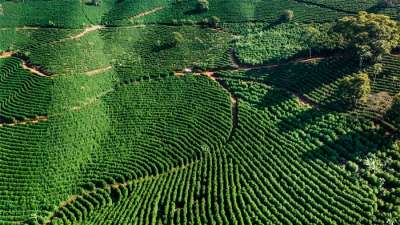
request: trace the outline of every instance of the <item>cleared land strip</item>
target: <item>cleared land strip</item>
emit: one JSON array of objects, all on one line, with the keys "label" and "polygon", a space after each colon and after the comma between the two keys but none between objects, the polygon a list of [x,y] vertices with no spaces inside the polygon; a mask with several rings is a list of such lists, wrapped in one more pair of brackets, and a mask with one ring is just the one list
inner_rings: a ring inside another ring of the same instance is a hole
[{"label": "cleared land strip", "polygon": [[111,70],[114,67],[110,66],[106,66],[108,67],[100,68],[93,70],[85,72],[86,75],[91,76],[101,73]]},{"label": "cleared land strip", "polygon": [[0,123],[0,127],[7,126],[25,125],[30,124],[34,124],[45,121],[48,121],[48,116],[37,116],[36,118],[32,119],[23,120],[11,122],[12,123]]},{"label": "cleared land strip", "polygon": [[35,74],[39,76],[45,77],[49,77],[51,75],[37,67],[29,65],[26,61],[22,60],[22,67],[27,70],[31,73]]},{"label": "cleared land strip", "polygon": [[43,70],[36,66],[34,66],[30,64],[22,57],[18,56],[19,55],[15,52],[11,51],[7,51],[3,52],[0,52],[0,58],[6,58],[15,57],[22,61],[22,67],[27,70],[31,73],[35,74],[39,76],[47,77],[51,76],[49,75],[51,74]]}]

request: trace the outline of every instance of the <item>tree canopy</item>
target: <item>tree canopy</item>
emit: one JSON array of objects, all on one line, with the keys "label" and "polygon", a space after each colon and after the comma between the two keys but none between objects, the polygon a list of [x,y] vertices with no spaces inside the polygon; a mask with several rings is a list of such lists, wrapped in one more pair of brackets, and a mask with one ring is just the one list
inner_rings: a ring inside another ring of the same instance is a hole
[{"label": "tree canopy", "polygon": [[400,93],[399,93],[394,97],[393,102],[393,103],[389,111],[387,112],[386,117],[387,119],[393,123],[398,127],[400,127]]},{"label": "tree canopy", "polygon": [[284,21],[288,22],[293,20],[294,16],[294,12],[291,10],[287,10],[283,11],[283,12],[281,16],[281,20]]},{"label": "tree canopy", "polygon": [[334,31],[340,34],[342,44],[346,47],[354,51],[354,53],[358,55],[360,60],[360,68],[362,65],[364,60],[369,60],[373,62],[380,61],[384,55],[390,53],[391,50],[399,45],[400,39],[400,33],[399,24],[388,16],[364,12],[359,12],[358,16],[347,16],[339,20],[333,28]]},{"label": "tree canopy", "polygon": [[199,12],[203,12],[208,11],[209,7],[209,3],[208,0],[198,0],[196,6],[196,10]]},{"label": "tree canopy", "polygon": [[359,100],[363,100],[370,94],[371,90],[370,81],[367,73],[361,72],[357,73],[352,76],[349,76],[344,78],[340,81],[338,89],[338,93],[344,105],[351,107],[355,106]]}]

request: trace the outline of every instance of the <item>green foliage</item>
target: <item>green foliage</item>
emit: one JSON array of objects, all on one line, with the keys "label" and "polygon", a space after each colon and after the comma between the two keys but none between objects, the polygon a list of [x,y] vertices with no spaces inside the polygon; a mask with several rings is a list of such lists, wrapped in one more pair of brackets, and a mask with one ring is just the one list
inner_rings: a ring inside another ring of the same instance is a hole
[{"label": "green foliage", "polygon": [[209,10],[209,4],[208,0],[197,0],[196,6],[196,10],[199,12],[204,12]]},{"label": "green foliage", "polygon": [[284,21],[289,22],[293,20],[294,16],[294,12],[291,10],[287,10],[283,11],[283,12],[281,16],[281,20]]},{"label": "green foliage", "polygon": [[[258,29],[248,34],[242,36],[235,42],[235,52],[238,58],[242,63],[254,65],[259,64],[282,61],[311,48],[318,50],[325,49],[331,49],[336,47],[335,38],[328,35],[329,24],[326,24],[312,27],[301,24],[282,24],[268,30],[260,30]],[[311,33],[310,29],[315,30],[315,32]]]},{"label": "green foliage", "polygon": [[392,20],[388,16],[364,12],[360,12],[357,16],[350,16],[340,19],[333,28],[334,31],[341,34],[343,43],[357,54],[360,59],[360,66],[362,66],[364,61],[369,60],[373,62],[380,61],[385,54],[389,54],[392,49],[398,46],[400,39],[400,32],[399,25],[396,21]]},{"label": "green foliage", "polygon": [[172,42],[171,42],[173,46],[175,46],[183,42],[184,40],[184,38],[182,34],[178,32],[173,32],[172,35]]},{"label": "green foliage", "polygon": [[338,89],[338,95],[339,95],[341,99],[343,104],[349,106],[349,107],[353,107],[360,101],[362,101],[366,99],[370,93],[371,92],[371,88],[369,78],[367,73],[360,72],[358,73],[344,78],[340,81]]},{"label": "green foliage", "polygon": [[[22,60],[13,57],[0,59],[0,222],[7,225],[18,223],[46,224],[51,217],[51,224],[230,224],[234,225],[295,224],[327,224],[331,225],[380,224],[395,220],[399,210],[400,179],[398,175],[400,155],[398,149],[388,149],[389,135],[383,126],[373,124],[369,119],[354,116],[358,108],[351,113],[340,113],[324,104],[335,102],[340,95],[335,94],[343,77],[356,71],[356,60],[346,55],[335,55],[320,59],[274,65],[267,68],[233,68],[236,59],[230,54],[232,46],[239,61],[254,64],[283,61],[293,57],[305,57],[307,50],[320,51],[337,48],[337,40],[326,32],[331,25],[318,23],[334,20],[360,8],[368,8],[372,1],[310,0],[303,2],[275,0],[263,1],[211,0],[209,9],[200,13],[192,12],[198,1],[183,1],[171,6],[174,1],[158,0],[103,0],[96,8],[76,0],[67,1],[25,0],[21,1],[2,1],[4,15],[0,15],[0,49],[10,49],[19,53],[28,62],[54,73],[54,78],[37,76],[22,67]],[[399,92],[398,77],[400,65],[398,58],[391,56],[383,58],[382,65],[369,68],[369,75],[380,74],[372,86],[373,92],[386,91],[391,94]],[[348,80],[348,89],[362,96],[368,91],[365,75]],[[185,69],[199,68],[219,78],[215,80],[195,74],[172,75]],[[296,15],[290,24],[274,23],[288,7]],[[32,123],[7,125],[3,123],[24,119],[34,121],[37,115],[48,116],[47,120]],[[90,24],[103,24],[108,26],[82,34],[82,27]],[[31,28],[31,26],[51,26],[63,29]],[[222,29],[210,29],[198,26],[203,20],[209,27]],[[241,36],[236,44],[231,43],[236,36]]]},{"label": "green foliage", "polygon": [[394,97],[392,105],[389,111],[387,112],[386,117],[389,121],[393,123],[398,127],[400,128],[400,93]]},{"label": "green foliage", "polygon": [[358,170],[358,166],[355,162],[349,161],[348,163],[347,161],[346,167],[349,171],[353,172],[357,172]]},{"label": "green foliage", "polygon": [[219,26],[220,20],[219,18],[215,16],[211,16],[210,18],[207,18],[203,20],[203,24],[207,25],[209,27],[213,28],[217,28]]}]

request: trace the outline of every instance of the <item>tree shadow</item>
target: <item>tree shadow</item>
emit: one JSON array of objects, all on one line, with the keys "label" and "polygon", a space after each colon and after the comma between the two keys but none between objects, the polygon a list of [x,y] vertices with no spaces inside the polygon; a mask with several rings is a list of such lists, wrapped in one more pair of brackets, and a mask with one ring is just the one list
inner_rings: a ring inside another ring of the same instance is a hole
[{"label": "tree shadow", "polygon": [[341,135],[335,139],[331,137],[322,135],[318,138],[325,144],[314,150],[306,152],[302,157],[306,160],[321,160],[327,163],[331,162],[338,164],[344,164],[349,160],[353,161],[360,157],[366,156],[369,153],[374,153],[382,149],[389,148],[394,142],[395,138],[387,133],[385,129],[375,129],[372,128],[364,130],[359,130],[355,129],[353,132]]},{"label": "tree shadow", "polygon": [[189,16],[194,15],[198,15],[203,13],[203,12],[197,9],[190,9],[192,10],[188,10],[183,13],[185,15]]},{"label": "tree shadow", "polygon": [[380,5],[379,4],[379,3],[367,9],[366,11],[370,13],[377,13],[381,11],[383,10],[381,9],[385,9]]}]

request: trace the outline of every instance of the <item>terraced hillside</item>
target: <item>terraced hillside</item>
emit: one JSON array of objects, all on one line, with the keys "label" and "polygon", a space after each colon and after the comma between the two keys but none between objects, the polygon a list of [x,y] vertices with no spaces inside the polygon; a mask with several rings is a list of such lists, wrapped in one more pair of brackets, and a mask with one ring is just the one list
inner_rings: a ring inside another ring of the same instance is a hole
[{"label": "terraced hillside", "polygon": [[[392,19],[400,19],[400,5],[384,7],[376,0],[209,0],[205,2],[194,0],[0,0],[0,224],[94,224],[128,224],[159,225],[163,224],[296,225],[371,225],[400,224],[400,147],[398,126],[383,115],[400,91],[400,57],[396,50],[382,58],[383,71],[376,76],[370,67],[366,68],[371,80],[371,92],[366,100],[349,109],[340,104],[340,82],[360,70],[358,60],[344,48],[335,44],[330,32],[335,21],[342,17],[356,15],[358,11],[387,14]],[[319,40],[310,36],[310,26],[319,32]],[[204,9],[199,9],[201,3],[209,5]]]}]

